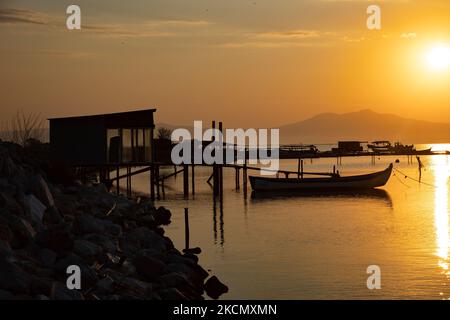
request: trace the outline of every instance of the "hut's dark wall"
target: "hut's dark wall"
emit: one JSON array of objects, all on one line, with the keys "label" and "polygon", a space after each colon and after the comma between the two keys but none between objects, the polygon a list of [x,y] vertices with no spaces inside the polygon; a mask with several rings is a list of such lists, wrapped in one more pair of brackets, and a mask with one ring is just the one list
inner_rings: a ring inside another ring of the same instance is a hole
[{"label": "hut's dark wall", "polygon": [[106,130],[104,122],[97,119],[83,119],[82,122],[75,119],[66,119],[50,120],[50,135],[52,160],[58,162],[73,166],[96,165],[101,165],[106,163]]},{"label": "hut's dark wall", "polygon": [[88,166],[105,165],[108,161],[107,150],[108,146],[107,137],[107,129],[150,129],[150,134],[149,141],[152,141],[154,125],[154,113],[157,109],[142,110],[100,115],[71,117],[65,118],[56,118],[50,119],[50,139],[52,160],[58,162],[73,166]]}]

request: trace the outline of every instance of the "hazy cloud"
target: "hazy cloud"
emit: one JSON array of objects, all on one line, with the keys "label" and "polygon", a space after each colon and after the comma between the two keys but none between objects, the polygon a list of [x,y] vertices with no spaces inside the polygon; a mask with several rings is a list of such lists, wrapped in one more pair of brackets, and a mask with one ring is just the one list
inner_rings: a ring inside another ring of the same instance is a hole
[{"label": "hazy cloud", "polygon": [[[183,20],[169,19],[167,20],[151,20],[132,23],[103,23],[100,21],[92,21],[82,24],[82,33],[108,37],[162,37],[173,36],[185,32],[189,32],[190,28],[202,28],[210,25],[210,22],[201,20]],[[65,30],[64,16],[58,17],[51,16],[41,12],[28,10],[9,8],[4,9],[0,9],[0,23],[13,25],[18,24],[32,24],[45,25],[49,27],[57,27],[64,32]]]},{"label": "hazy cloud", "polygon": [[175,36],[188,28],[204,27],[210,25],[210,23],[206,21],[176,20],[153,20],[149,21],[144,21],[140,23],[126,24],[94,24],[81,27],[97,35],[115,37],[160,37]]},{"label": "hazy cloud", "polygon": [[0,7],[0,23],[14,24],[18,23],[31,24],[38,24],[43,25],[48,24],[48,16],[39,12],[29,10],[19,9],[8,8],[2,9]]},{"label": "hazy cloud", "polygon": [[320,36],[320,33],[316,31],[312,30],[288,30],[286,31],[280,31],[264,32],[259,34],[258,36],[262,38],[279,39],[299,39],[316,38]]},{"label": "hazy cloud", "polygon": [[292,29],[294,30],[286,30],[278,31],[280,30],[246,33],[238,40],[221,44],[220,46],[226,48],[240,48],[244,47],[267,48],[278,48],[301,47],[323,46],[327,46],[333,38],[334,39],[336,34],[333,32],[324,32],[313,30]]}]

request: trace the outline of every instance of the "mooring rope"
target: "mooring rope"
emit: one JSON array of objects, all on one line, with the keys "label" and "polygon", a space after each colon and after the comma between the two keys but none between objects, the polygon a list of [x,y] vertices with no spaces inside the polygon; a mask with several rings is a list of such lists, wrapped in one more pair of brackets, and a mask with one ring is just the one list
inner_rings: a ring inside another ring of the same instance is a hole
[{"label": "mooring rope", "polygon": [[400,179],[400,176],[399,178],[395,172],[394,171],[393,176],[395,176],[398,181],[402,184],[408,188],[410,188],[410,186],[408,185]]},{"label": "mooring rope", "polygon": [[423,184],[430,187],[437,188],[437,186],[429,183],[424,182],[420,180],[409,176],[396,168],[392,168],[400,174],[404,176],[404,177],[412,180],[421,184]]}]

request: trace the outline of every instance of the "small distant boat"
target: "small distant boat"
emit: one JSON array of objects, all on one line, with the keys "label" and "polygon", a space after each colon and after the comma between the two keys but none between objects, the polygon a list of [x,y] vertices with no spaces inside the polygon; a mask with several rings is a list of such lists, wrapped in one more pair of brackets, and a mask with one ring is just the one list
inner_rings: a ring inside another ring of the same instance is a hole
[{"label": "small distant boat", "polygon": [[396,142],[390,149],[391,153],[398,154],[406,154],[413,153],[416,151],[414,147],[414,145],[404,145],[398,142]]},{"label": "small distant boat", "polygon": [[326,178],[275,178],[256,176],[251,176],[249,177],[252,188],[255,191],[279,191],[286,190],[305,191],[338,190],[359,190],[376,188],[385,185],[389,179],[393,168],[391,163],[389,167],[382,171],[369,174],[352,176],[343,176],[343,177],[336,175]]},{"label": "small distant boat", "polygon": [[432,148],[427,148],[429,149],[417,150],[416,149],[415,154],[420,155],[428,155],[432,153]]},{"label": "small distant boat", "polygon": [[388,141],[380,140],[382,141],[374,141],[370,144],[368,144],[368,148],[375,152],[379,153],[380,152],[388,152],[391,150],[392,146],[390,142]]}]

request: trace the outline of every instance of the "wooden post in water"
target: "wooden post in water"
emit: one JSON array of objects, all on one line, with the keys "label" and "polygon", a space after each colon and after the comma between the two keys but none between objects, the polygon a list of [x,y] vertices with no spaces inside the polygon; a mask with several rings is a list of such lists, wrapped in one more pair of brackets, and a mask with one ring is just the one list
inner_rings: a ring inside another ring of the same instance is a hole
[{"label": "wooden post in water", "polygon": [[244,147],[244,157],[243,174],[243,187],[245,193],[247,190],[247,149],[248,148]]},{"label": "wooden post in water", "polygon": [[[218,186],[220,198],[222,201],[223,191],[223,165],[221,164],[220,163],[218,168],[219,188]],[[223,123],[221,122],[219,122],[219,130],[222,135],[223,127]],[[220,138],[220,147],[223,151],[223,138]],[[224,163],[225,156],[226,156],[224,152],[222,152],[223,156],[222,163]]]},{"label": "wooden post in water", "polygon": [[191,185],[192,189],[192,195],[196,194],[195,193],[195,166],[193,163],[192,165],[191,177],[192,187]]},{"label": "wooden post in water", "polygon": [[301,165],[301,161],[299,157],[298,159],[298,169],[297,167],[298,171],[298,175],[297,173],[299,179],[300,177]]},{"label": "wooden post in water", "polygon": [[[213,182],[213,194],[215,198],[219,193],[219,181],[217,164],[215,163],[214,162],[212,169],[213,167],[213,174],[212,172]],[[216,122],[214,121],[212,121],[212,129],[216,129]],[[212,140],[213,141],[215,141],[215,135],[213,135]]]},{"label": "wooden post in water", "polygon": [[184,196],[186,199],[189,195],[189,168],[187,164],[184,164],[183,167],[183,190]]},{"label": "wooden post in water", "polygon": [[238,190],[240,189],[240,183],[239,168],[237,167],[235,167],[235,189]]},{"label": "wooden post in water", "polygon": [[301,177],[303,180],[303,170],[304,172],[303,167],[303,161],[302,159],[300,163],[301,167]]},{"label": "wooden post in water", "polygon": [[188,208],[184,208],[185,227],[185,249],[189,249],[189,236],[190,238],[189,229],[189,215]]},{"label": "wooden post in water", "polygon": [[131,192],[130,189],[131,188],[130,185],[130,168],[127,164],[126,169],[126,193],[127,197],[130,197]]}]

